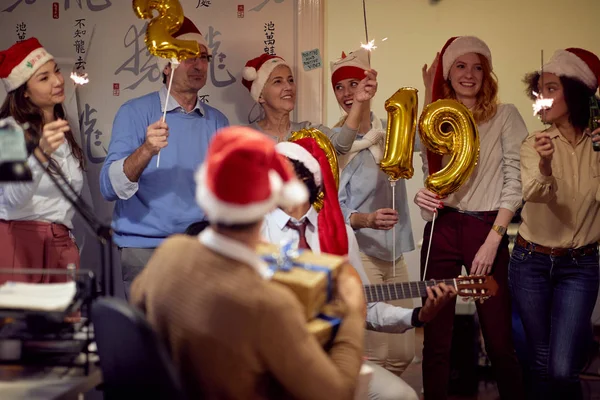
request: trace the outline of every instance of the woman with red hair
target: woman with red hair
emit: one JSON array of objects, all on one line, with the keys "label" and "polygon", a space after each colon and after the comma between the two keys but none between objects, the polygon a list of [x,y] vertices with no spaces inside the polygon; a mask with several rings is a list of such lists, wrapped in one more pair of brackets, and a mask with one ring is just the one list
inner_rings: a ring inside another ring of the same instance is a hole
[{"label": "woman with red hair", "polygon": [[[506,228],[522,202],[519,152],[521,143],[527,135],[527,129],[522,118],[514,105],[498,103],[498,82],[493,72],[491,51],[483,41],[473,36],[462,36],[449,39],[430,68],[424,65],[423,74],[426,90],[425,104],[441,99],[454,99],[466,106],[472,113],[479,130],[480,140],[480,151],[478,164],[466,183],[456,192],[443,199],[423,187],[414,198],[425,220],[432,221],[433,213],[437,213],[434,233],[430,221],[425,228],[421,258],[421,270],[425,270],[428,245],[431,240],[431,249],[425,279],[450,279],[459,276],[464,265],[471,275],[492,275],[499,284],[498,294],[485,302],[476,304],[488,355],[495,373],[501,398],[514,400],[524,398],[521,370],[516,357],[512,341],[510,298],[508,288],[508,270],[509,254]],[[425,399],[446,399],[448,390],[454,307],[454,302],[440,312],[437,318],[424,327],[423,374]],[[434,173],[445,167],[449,159],[422,149],[424,176]]]}]

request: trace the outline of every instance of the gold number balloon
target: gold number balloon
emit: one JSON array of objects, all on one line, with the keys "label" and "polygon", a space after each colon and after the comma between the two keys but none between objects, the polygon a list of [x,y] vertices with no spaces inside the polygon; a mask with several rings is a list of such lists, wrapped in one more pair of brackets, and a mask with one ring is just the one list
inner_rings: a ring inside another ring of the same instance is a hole
[{"label": "gold number balloon", "polygon": [[407,87],[400,89],[385,102],[385,108],[388,114],[388,118],[386,132],[385,153],[380,165],[381,170],[387,174],[391,180],[395,181],[401,178],[406,179],[411,179],[414,173],[413,162],[414,143],[416,127],[418,102],[417,89]]},{"label": "gold number balloon", "polygon": [[[148,24],[145,39],[145,43],[150,53],[158,57],[171,59],[174,58],[180,61],[189,58],[197,57],[200,53],[200,49],[198,43],[193,40],[182,40],[174,38],[172,35],[176,33],[184,22],[184,16],[182,7],[178,0],[133,0],[133,8],[135,13],[138,18],[151,20]],[[153,10],[158,11],[158,16],[153,17]]]},{"label": "gold number balloon", "polygon": [[[333,174],[334,180],[336,185],[336,189],[339,188],[339,170],[338,161],[334,146],[326,135],[320,131],[314,128],[308,128],[293,133],[290,138],[289,141],[293,142],[303,138],[313,138],[317,144],[325,153]],[[318,213],[323,208],[324,193],[321,191],[313,205],[313,206]]]},{"label": "gold number balloon", "polygon": [[419,132],[421,141],[430,151],[442,155],[451,155],[451,159],[443,169],[429,176],[426,180],[425,185],[427,189],[443,197],[455,192],[463,185],[473,172],[476,166],[479,155],[479,135],[477,126],[471,113],[464,105],[454,100],[445,99],[437,101],[426,106],[420,117],[419,124]]}]

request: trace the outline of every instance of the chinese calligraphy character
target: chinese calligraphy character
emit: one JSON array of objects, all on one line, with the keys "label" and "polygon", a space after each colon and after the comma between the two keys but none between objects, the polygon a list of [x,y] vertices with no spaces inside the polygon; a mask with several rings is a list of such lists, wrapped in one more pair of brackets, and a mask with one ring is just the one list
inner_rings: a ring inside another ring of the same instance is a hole
[{"label": "chinese calligraphy character", "polygon": [[27,28],[25,23],[23,22],[19,23],[17,23],[16,27],[16,31],[18,39],[18,41],[24,41],[26,37],[26,30]]},{"label": "chinese calligraphy character", "polygon": [[[17,0],[14,4],[3,10],[3,12],[11,12],[19,5],[24,1],[22,0]],[[28,5],[35,3],[36,0],[25,0],[25,4],[29,4]]]},{"label": "chinese calligraphy character", "polygon": [[[86,3],[89,10],[94,12],[101,11],[106,9],[112,5],[111,0],[86,0]],[[10,6],[3,10],[3,12],[10,12],[14,11],[17,7],[25,1],[24,4],[29,5],[34,4],[37,0],[16,0],[14,4]],[[70,0],[64,0],[64,9],[67,10],[70,8]],[[75,0],[80,9],[82,9],[82,0]],[[103,4],[97,4],[101,2]]]},{"label": "chinese calligraphy character", "polygon": [[81,69],[85,70],[86,61],[85,61],[80,55],[75,63],[75,66],[77,70],[81,70]]},{"label": "chinese calligraphy character", "polygon": [[[263,0],[263,2],[250,10],[250,11],[254,11],[258,12],[261,11],[264,6],[272,0]],[[275,3],[281,3],[285,0],[274,0]]]},{"label": "chinese calligraphy character", "polygon": [[211,0],[198,0],[198,4],[197,4],[196,8],[203,7],[210,7],[211,3]]},{"label": "chinese calligraphy character", "polygon": [[272,21],[268,21],[270,22],[264,24],[265,39],[264,44],[265,44],[264,51],[266,54],[275,55],[275,38],[274,40],[275,34],[275,25]]},{"label": "chinese calligraphy character", "polygon": [[81,30],[77,29],[78,30],[75,30],[73,38],[79,38],[83,37],[81,36],[86,34],[86,30]]},{"label": "chinese calligraphy character", "polygon": [[[98,110],[91,108],[89,104],[85,104],[84,111],[80,114],[79,119],[80,128],[83,135],[83,141],[85,144],[87,157],[90,162],[95,164],[99,164],[103,162],[107,154],[107,149],[102,144],[100,137],[104,134],[99,130],[95,128],[98,119],[94,115]],[[93,135],[95,139],[91,139]],[[99,152],[101,156],[97,156]]]},{"label": "chinese calligraphy character", "polygon": [[85,41],[83,40],[76,40],[74,43],[74,44],[76,51],[78,54],[85,53]]},{"label": "chinese calligraphy character", "polygon": [[[91,0],[87,0],[86,2],[88,7],[90,11],[96,12],[97,11],[101,11],[111,6],[112,5],[111,0],[96,0],[98,1]],[[65,0],[65,10],[66,10],[70,8],[70,0]],[[75,0],[80,9],[82,9],[82,0]],[[104,4],[95,4],[95,3],[103,1]]]},{"label": "chinese calligraphy character", "polygon": [[199,98],[200,102],[204,103],[209,104],[209,99],[208,101],[209,95],[207,94],[203,95],[199,95]]},{"label": "chinese calligraphy character", "polygon": [[225,53],[220,53],[219,49],[221,42],[219,41],[215,41],[214,38],[222,34],[220,32],[215,30],[213,26],[209,26],[209,31],[207,39],[209,48],[212,50],[213,57],[210,62],[210,66],[211,80],[212,84],[216,87],[223,87],[228,86],[236,82],[236,78],[231,74],[229,70],[226,71],[230,79],[221,80],[217,79],[214,66],[215,65],[215,61],[218,57],[219,62],[218,69],[222,70],[226,67],[223,62],[226,57]]},{"label": "chinese calligraphy character", "polygon": [[[128,59],[115,71],[114,76],[124,71],[130,72],[139,78],[136,82],[125,88],[126,89],[135,90],[145,79],[151,82],[155,82],[162,76],[155,59],[150,54],[144,42],[144,37],[147,26],[146,23],[142,30],[138,32],[137,26],[132,25],[127,32],[124,38],[124,44],[126,48],[133,46],[133,55]],[[140,67],[141,61],[141,57],[145,57],[145,62]]]},{"label": "chinese calligraphy character", "polygon": [[85,26],[85,19],[77,19],[76,18],[74,27],[78,29],[83,29]]}]

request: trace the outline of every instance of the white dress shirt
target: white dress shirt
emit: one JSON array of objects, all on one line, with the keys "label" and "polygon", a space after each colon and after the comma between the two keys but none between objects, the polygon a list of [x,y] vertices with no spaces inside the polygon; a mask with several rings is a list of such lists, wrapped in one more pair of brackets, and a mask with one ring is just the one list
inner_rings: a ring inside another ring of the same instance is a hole
[{"label": "white dress shirt", "polygon": [[240,262],[253,268],[259,275],[265,279],[269,279],[272,275],[267,265],[251,248],[240,242],[218,233],[208,227],[198,235],[199,241],[204,245],[216,253]]},{"label": "white dress shirt", "polygon": [[[0,219],[8,220],[39,221],[63,224],[70,229],[74,228],[72,222],[75,211],[72,206],[55,185],[39,163],[30,154],[27,163],[32,172],[33,182],[7,183],[0,184]],[[81,193],[83,185],[83,174],[78,161],[73,155],[69,144],[65,141],[51,156],[58,164],[63,173],[78,195]],[[66,186],[62,185],[65,190],[70,193]]]},{"label": "white dress shirt", "polygon": [[[288,221],[298,224],[308,220],[305,233],[306,240],[312,252],[320,254],[320,245],[318,233],[318,214],[312,206],[299,221],[293,218],[278,208],[266,215],[262,228],[262,236],[267,241],[278,245],[285,240],[299,240],[299,232],[287,226]],[[411,328],[412,309],[407,309],[380,302],[367,304],[367,329],[387,333],[402,333]],[[345,224],[348,241],[348,258],[350,263],[359,274],[364,285],[371,284],[360,259],[357,240],[351,227]]]}]

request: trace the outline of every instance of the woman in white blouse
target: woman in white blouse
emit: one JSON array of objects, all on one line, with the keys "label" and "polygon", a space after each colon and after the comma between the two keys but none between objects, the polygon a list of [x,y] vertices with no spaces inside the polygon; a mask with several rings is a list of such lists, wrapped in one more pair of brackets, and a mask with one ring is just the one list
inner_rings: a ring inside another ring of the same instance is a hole
[{"label": "woman in white blouse", "polygon": [[[33,38],[17,43],[0,54],[0,78],[8,94],[0,110],[0,118],[12,118],[19,124],[30,124],[25,134],[28,147],[35,147],[34,152],[27,160],[33,176],[32,182],[0,183],[0,268],[19,269],[25,268],[48,269],[66,269],[71,263],[79,268],[79,252],[71,233],[74,209],[55,186],[48,174],[63,174],[79,195],[82,189],[84,160],[82,150],[76,142],[68,124],[62,104],[65,98],[63,77],[51,54],[46,52],[37,39]],[[9,276],[0,276],[0,283],[10,280],[33,282],[51,282],[64,281],[66,276],[43,274],[25,275],[13,274]]]},{"label": "woman in white blouse", "polygon": [[[511,312],[508,285],[508,269],[509,255],[506,228],[522,202],[519,155],[521,143],[527,136],[527,129],[515,105],[498,103],[498,83],[493,73],[491,51],[482,40],[470,35],[449,39],[432,67],[423,71],[426,90],[426,104],[440,99],[455,99],[470,109],[477,124],[480,136],[480,151],[478,163],[472,175],[458,191],[443,199],[423,188],[417,193],[415,200],[424,218],[431,221],[435,211],[437,215],[432,233],[432,221],[425,226],[421,256],[421,267],[425,269],[428,244],[431,240],[431,248],[425,279],[448,279],[458,277],[464,265],[470,275],[493,275],[499,286],[497,294],[483,303],[476,303],[487,352],[493,367],[501,398],[515,400],[524,398],[521,372],[512,343]],[[450,306],[440,312],[437,318],[424,328],[423,377],[425,399],[447,399],[450,370],[450,355],[454,314],[454,307]],[[435,173],[446,165],[449,159],[427,151],[424,161],[424,175]]]}]

